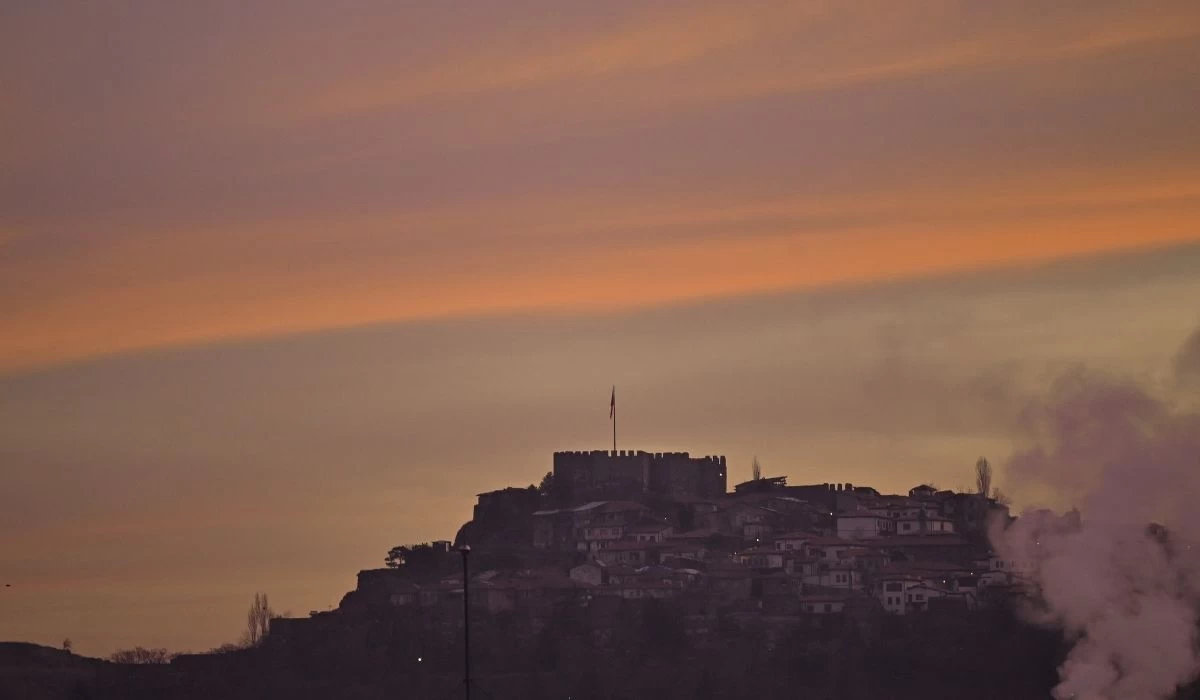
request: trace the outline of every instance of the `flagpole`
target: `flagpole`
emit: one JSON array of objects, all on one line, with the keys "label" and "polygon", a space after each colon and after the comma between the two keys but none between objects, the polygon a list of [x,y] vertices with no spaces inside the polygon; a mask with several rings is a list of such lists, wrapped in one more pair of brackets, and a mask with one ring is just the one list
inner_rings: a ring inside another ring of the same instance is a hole
[{"label": "flagpole", "polygon": [[612,389],[611,400],[611,417],[613,425],[612,427],[613,431],[613,452],[616,453],[617,449],[617,422],[615,396],[615,384]]}]

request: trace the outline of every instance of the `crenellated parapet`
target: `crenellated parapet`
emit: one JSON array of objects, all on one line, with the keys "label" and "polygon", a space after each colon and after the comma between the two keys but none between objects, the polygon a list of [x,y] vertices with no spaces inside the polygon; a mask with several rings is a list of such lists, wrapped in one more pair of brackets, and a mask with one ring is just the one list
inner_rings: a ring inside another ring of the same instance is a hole
[{"label": "crenellated parapet", "polygon": [[670,497],[718,497],[726,492],[726,457],[717,455],[693,457],[687,452],[649,452],[638,450],[594,450],[590,451],[563,451],[554,453],[554,489],[556,501],[560,504],[580,503],[589,500],[631,498],[646,494]]}]

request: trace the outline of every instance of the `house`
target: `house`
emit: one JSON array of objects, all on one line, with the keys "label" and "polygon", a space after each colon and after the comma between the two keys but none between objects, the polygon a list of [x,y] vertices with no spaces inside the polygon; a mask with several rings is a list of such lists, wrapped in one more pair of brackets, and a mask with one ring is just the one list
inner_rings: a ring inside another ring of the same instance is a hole
[{"label": "house", "polygon": [[698,521],[703,527],[720,532],[739,536],[745,541],[752,541],[764,539],[774,530],[773,521],[779,517],[777,512],[764,507],[747,503],[735,502],[718,511],[701,516]]},{"label": "house", "polygon": [[977,493],[952,493],[941,501],[942,509],[941,515],[954,519],[956,530],[960,532],[983,532],[990,521],[995,518],[1006,522],[1009,518],[1008,507],[990,498],[985,498]]},{"label": "house", "polygon": [[854,551],[853,559],[857,568],[865,572],[878,572],[891,564],[891,558],[887,552],[878,548],[869,548],[865,547],[858,550]]},{"label": "house", "polygon": [[612,565],[607,568],[608,573],[606,583],[612,585],[619,585],[639,578],[638,571],[641,567],[624,565]]},{"label": "house", "polygon": [[803,529],[815,526],[818,522],[822,522],[820,510],[805,500],[783,493],[753,493],[736,496],[736,503],[747,505],[762,507],[773,513],[772,524],[777,530],[782,527],[790,529]]},{"label": "house", "polygon": [[818,615],[829,614],[838,614],[844,611],[847,600],[845,596],[827,595],[807,595],[800,597],[800,602],[801,610],[806,613]]},{"label": "house", "polygon": [[[949,562],[906,561],[893,563],[879,572],[876,578],[875,593],[885,611],[897,614],[906,614],[915,610],[923,610],[931,599],[953,597],[958,604],[974,607],[983,581],[973,566],[965,566]],[[929,589],[917,591],[916,588]]]},{"label": "house", "polygon": [[647,520],[666,521],[665,516],[655,513],[649,508],[639,503],[630,501],[604,501],[596,508],[587,511],[587,521],[589,525],[597,526],[602,525],[614,525],[631,526],[645,519]]},{"label": "house", "polygon": [[681,585],[675,582],[646,580],[647,581],[633,581],[626,583],[614,584],[596,589],[593,594],[603,596],[616,596],[628,600],[653,599],[661,599],[674,597],[681,589]]},{"label": "house", "polygon": [[605,505],[604,501],[596,501],[569,508],[540,510],[533,513],[533,546],[539,549],[560,550],[576,550],[577,536],[589,522],[593,511]]},{"label": "house", "polygon": [[844,539],[860,540],[884,536],[895,532],[895,521],[885,515],[869,511],[858,511],[836,516],[836,528],[837,536]]},{"label": "house", "polygon": [[669,523],[652,523],[650,524],[642,524],[629,527],[624,530],[626,536],[637,542],[654,543],[661,543],[672,534],[673,530]]},{"label": "house", "polygon": [[822,560],[795,553],[785,553],[784,558],[784,571],[790,574],[804,576],[816,573]]},{"label": "house", "polygon": [[760,545],[741,552],[736,555],[739,562],[754,569],[784,569],[784,553],[769,545]]},{"label": "house", "polygon": [[923,584],[908,587],[905,592],[905,603],[908,612],[928,610],[929,601],[947,596],[947,591]]},{"label": "house", "polygon": [[840,512],[857,510],[859,503],[858,491],[852,484],[830,483],[788,486],[784,489],[787,495],[804,500],[812,504],[817,511],[830,515]]},{"label": "house", "polygon": [[791,532],[774,536],[773,546],[779,551],[790,552],[804,552],[806,543],[818,536],[811,533],[797,532]]},{"label": "house", "polygon": [[658,548],[660,560],[665,562],[674,559],[681,559],[700,562],[706,557],[707,549],[702,540],[676,539],[672,538],[664,541]]},{"label": "house", "polygon": [[657,552],[655,545],[647,543],[624,540],[612,543],[604,549],[595,552],[595,558],[599,561],[610,566],[619,564],[636,565],[642,565],[651,562]]},{"label": "house", "polygon": [[906,603],[907,590],[922,585],[921,579],[913,575],[901,574],[896,574],[883,577],[879,581],[876,594],[885,612],[902,615],[907,613],[909,609]]},{"label": "house", "polygon": [[896,532],[900,534],[955,534],[954,523],[951,519],[935,515],[931,516],[923,513],[918,515],[902,517],[896,521]]},{"label": "house", "polygon": [[571,568],[568,575],[571,580],[595,586],[597,586],[607,583],[609,574],[609,566],[597,561],[592,560]]},{"label": "house", "polygon": [[806,586],[810,586],[822,588],[831,588],[847,590],[856,590],[862,587],[861,574],[850,565],[844,564],[823,564],[810,574],[803,576],[803,580]]},{"label": "house", "polygon": [[888,496],[880,500],[866,509],[870,512],[889,517],[895,520],[903,518],[917,518],[923,515],[932,516],[941,515],[939,503],[911,499],[906,497],[894,496]]},{"label": "house", "polygon": [[851,550],[858,549],[858,543],[838,537],[815,537],[808,540],[806,544],[808,553],[827,561],[837,561],[849,557]]},{"label": "house", "polygon": [[699,581],[703,579],[704,575],[700,570],[689,568],[674,568],[671,576],[671,580],[681,583],[685,587],[689,587],[695,584]]},{"label": "house", "polygon": [[921,534],[911,535],[899,534],[895,536],[863,542],[866,546],[884,553],[894,560],[953,562],[963,564],[967,564],[973,560],[976,554],[976,547],[958,534]]},{"label": "house", "polygon": [[1009,558],[994,553],[989,556],[985,562],[987,571],[992,574],[989,578],[989,582],[993,580],[999,582],[1012,583],[1028,577],[1033,569],[1033,562],[1025,560]]},{"label": "house", "polygon": [[622,539],[626,529],[620,525],[610,524],[596,526],[586,526],[582,528],[582,538],[576,542],[577,550],[583,552],[594,552],[606,548],[612,543]]},{"label": "house", "polygon": [[613,528],[621,529],[636,524],[644,519],[664,520],[664,516],[655,514],[648,508],[638,503],[626,501],[594,501],[576,507],[535,511],[533,515],[533,544],[535,548],[563,551],[595,551],[604,548],[601,543],[610,542],[622,536],[613,537]]}]

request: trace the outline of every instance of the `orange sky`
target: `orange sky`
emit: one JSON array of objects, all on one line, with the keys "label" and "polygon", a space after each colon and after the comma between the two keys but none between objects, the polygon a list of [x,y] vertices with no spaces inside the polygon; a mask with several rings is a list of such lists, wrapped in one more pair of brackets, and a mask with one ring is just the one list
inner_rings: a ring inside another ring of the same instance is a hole
[{"label": "orange sky", "polygon": [[[632,403],[629,434],[647,448],[723,452],[739,463],[754,455],[796,480],[873,482],[897,490],[915,478],[951,480],[984,451],[1001,463],[1016,441],[1012,406],[1075,361],[1156,381],[1197,320],[1200,168],[1195,66],[1200,65],[1200,6],[1193,2],[985,3],[942,2],[570,3],[543,1],[512,7],[362,3],[347,11],[318,2],[15,6],[0,11],[0,385],[0,468],[10,489],[0,513],[5,574],[20,582],[0,618],[0,636],[55,643],[68,634],[92,654],[135,643],[194,649],[232,639],[245,601],[260,587],[297,612],[330,605],[395,542],[452,535],[477,490],[538,480],[553,449],[587,448],[607,427],[591,425],[595,390],[619,382]],[[280,505],[249,506],[245,492],[276,491]],[[188,624],[163,626],[161,611],[174,609]]]}]

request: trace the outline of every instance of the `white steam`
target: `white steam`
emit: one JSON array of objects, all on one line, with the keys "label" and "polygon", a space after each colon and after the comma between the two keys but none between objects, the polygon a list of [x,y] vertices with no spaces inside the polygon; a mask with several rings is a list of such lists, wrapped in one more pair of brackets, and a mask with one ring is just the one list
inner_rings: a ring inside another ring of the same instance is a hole
[{"label": "white steam", "polygon": [[[1026,416],[1031,447],[1012,456],[1006,471],[1007,481],[1018,490],[1052,492],[1074,500],[1083,511],[1063,518],[1046,511],[1027,512],[1008,528],[993,527],[992,544],[1002,557],[1022,564],[1034,598],[1028,612],[1032,621],[1061,628],[1073,643],[1053,696],[1081,700],[1159,700],[1172,697],[1178,687],[1200,676],[1197,630],[1200,584],[1200,414],[1182,408],[1182,401],[1165,399],[1136,384],[1077,369],[1058,381],[1047,398],[1031,407]],[[1193,384],[1183,371],[1200,365],[1200,332],[1192,337],[1177,361],[1179,382],[1170,391]],[[1166,526],[1166,532],[1148,527],[1152,522]]]}]

